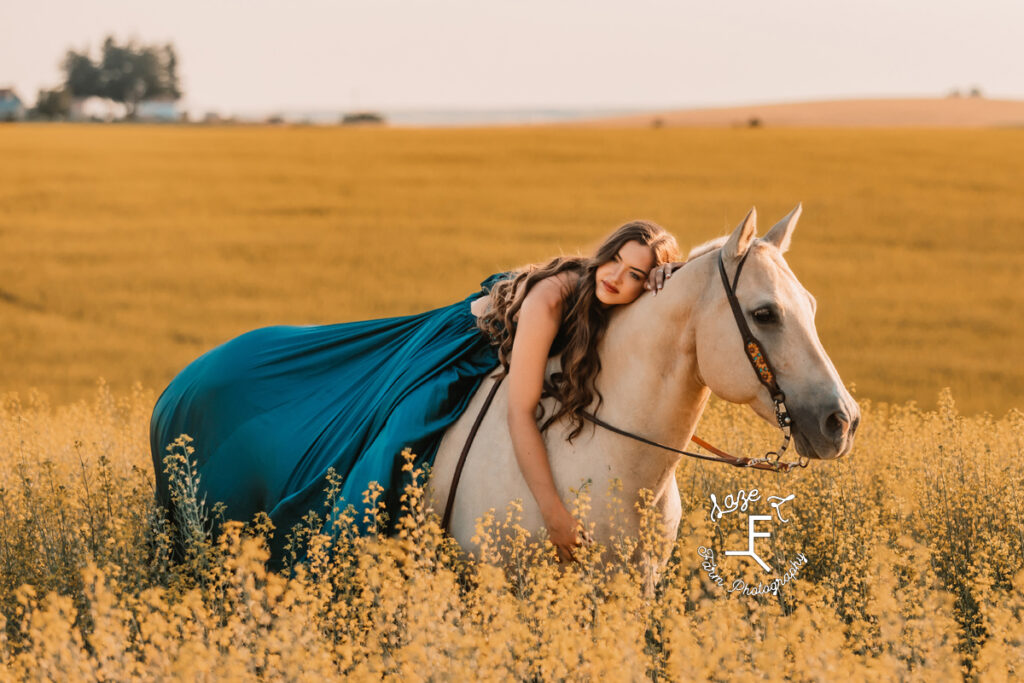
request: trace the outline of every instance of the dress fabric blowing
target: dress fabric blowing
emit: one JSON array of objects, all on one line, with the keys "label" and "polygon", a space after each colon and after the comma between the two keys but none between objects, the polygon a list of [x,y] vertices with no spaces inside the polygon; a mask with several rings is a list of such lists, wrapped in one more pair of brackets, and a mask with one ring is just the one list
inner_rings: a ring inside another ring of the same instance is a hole
[{"label": "dress fabric blowing", "polygon": [[276,527],[271,544],[271,563],[280,564],[287,533],[311,510],[330,520],[325,506],[328,468],[343,477],[340,508],[352,503],[358,512],[357,525],[362,525],[363,493],[374,480],[385,489],[384,497],[392,529],[408,474],[402,473],[401,451],[408,446],[416,455],[417,467],[432,463],[445,430],[458,419],[485,377],[498,366],[497,349],[477,326],[470,304],[512,273],[498,273],[481,282],[482,290],[457,303],[416,315],[316,326],[270,326],[247,332],[201,355],[177,375],[158,398],[151,420],[151,448],[156,473],[158,501],[169,506],[168,484],[163,462],[167,446],[182,433],[190,435],[200,478],[200,499],[205,494],[207,508],[219,500],[226,505],[226,518],[249,522],[258,511],[266,511]]}]

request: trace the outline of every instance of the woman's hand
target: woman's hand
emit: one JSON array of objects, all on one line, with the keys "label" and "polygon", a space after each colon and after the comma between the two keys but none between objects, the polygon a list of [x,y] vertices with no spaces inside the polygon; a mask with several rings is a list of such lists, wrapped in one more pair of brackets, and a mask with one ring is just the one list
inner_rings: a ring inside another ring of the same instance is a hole
[{"label": "woman's hand", "polygon": [[651,269],[646,283],[645,284],[645,289],[650,290],[655,297],[660,290],[671,276],[673,272],[685,264],[682,262],[669,262]]},{"label": "woman's hand", "polygon": [[545,524],[548,530],[549,539],[556,548],[560,562],[570,562],[575,561],[574,549],[587,539],[581,525],[563,504],[560,504],[544,516]]}]

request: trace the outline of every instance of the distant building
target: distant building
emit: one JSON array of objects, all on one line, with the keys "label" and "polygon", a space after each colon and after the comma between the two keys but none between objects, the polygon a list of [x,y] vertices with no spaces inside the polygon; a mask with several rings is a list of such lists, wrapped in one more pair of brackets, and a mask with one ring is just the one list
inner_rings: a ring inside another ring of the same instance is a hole
[{"label": "distant building", "polygon": [[0,88],[0,121],[19,121],[25,119],[25,108],[21,100],[12,88]]},{"label": "distant building", "polygon": [[179,110],[177,104],[177,100],[167,97],[161,97],[144,100],[138,103],[136,110],[136,119],[140,121],[159,122],[173,122],[181,120],[182,114]]},{"label": "distant building", "polygon": [[235,122],[234,117],[232,116],[224,116],[215,111],[211,111],[205,113],[202,119],[202,122],[209,125],[230,124]]},{"label": "distant building", "polygon": [[72,99],[69,115],[69,121],[96,121],[109,122],[126,117],[127,109],[125,105],[106,98],[94,96],[84,98],[78,97]]}]

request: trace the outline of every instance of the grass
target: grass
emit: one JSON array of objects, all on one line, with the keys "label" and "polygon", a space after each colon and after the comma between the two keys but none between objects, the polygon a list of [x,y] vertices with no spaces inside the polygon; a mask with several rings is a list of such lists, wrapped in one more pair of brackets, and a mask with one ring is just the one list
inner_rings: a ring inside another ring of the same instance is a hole
[{"label": "grass", "polygon": [[962,411],[1000,414],[1022,403],[1024,375],[1015,344],[1024,329],[1024,226],[1018,187],[1024,175],[1024,130],[601,130],[532,128],[445,130],[20,125],[0,127],[0,350],[0,390],[25,392],[36,386],[59,404],[90,396],[100,375],[122,393],[136,381],[159,391],[189,360],[235,335],[268,324],[318,324],[410,313],[460,300],[490,273],[562,252],[587,251],[615,226],[636,216],[657,220],[689,247],[732,229],[754,204],[766,229],[800,200],[806,207],[788,261],[819,302],[818,333],[845,381],[856,385],[858,397],[933,407],[940,388],[951,387]]}]

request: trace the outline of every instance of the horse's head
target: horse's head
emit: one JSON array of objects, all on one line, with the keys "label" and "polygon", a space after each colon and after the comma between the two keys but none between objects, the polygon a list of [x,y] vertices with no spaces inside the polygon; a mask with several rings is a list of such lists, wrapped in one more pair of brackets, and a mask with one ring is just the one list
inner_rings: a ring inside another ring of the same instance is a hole
[{"label": "horse's head", "polygon": [[[844,385],[819,340],[814,323],[816,300],[799,282],[783,259],[801,211],[799,206],[761,238],[756,238],[756,212],[752,209],[743,222],[721,245],[721,255],[730,284],[742,260],[743,264],[735,290],[741,312],[776,373],[776,380],[786,397],[786,405],[793,420],[793,434],[797,450],[804,457],[830,459],[849,453],[860,418],[859,408]],[[705,253],[690,258],[703,258],[713,274],[696,313],[696,354],[701,380],[718,396],[731,402],[750,405],[757,414],[775,425],[776,420],[774,406],[767,388],[761,384],[745,353],[743,340],[717,266],[719,250],[705,248]]]}]

